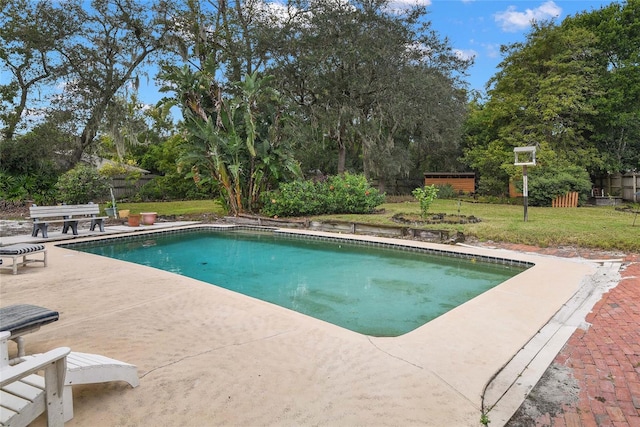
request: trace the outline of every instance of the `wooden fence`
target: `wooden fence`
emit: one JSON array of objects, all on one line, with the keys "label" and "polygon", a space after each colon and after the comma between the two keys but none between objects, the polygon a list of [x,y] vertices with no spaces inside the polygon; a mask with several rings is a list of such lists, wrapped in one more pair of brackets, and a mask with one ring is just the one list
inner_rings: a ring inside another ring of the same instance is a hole
[{"label": "wooden fence", "polygon": [[570,192],[562,196],[559,196],[552,200],[552,207],[578,207],[578,192]]},{"label": "wooden fence", "polygon": [[113,190],[115,199],[119,199],[129,197],[135,195],[143,185],[153,180],[157,175],[149,174],[148,175],[144,175],[137,179],[132,180],[127,178],[123,175],[114,176],[111,181],[111,186]]},{"label": "wooden fence", "polygon": [[640,196],[636,196],[636,194],[640,189],[640,173],[636,172],[634,173],[630,172],[625,174],[615,174],[594,178],[594,187],[595,192],[594,196],[606,197],[610,196],[622,198],[623,200],[639,202],[640,200]]}]

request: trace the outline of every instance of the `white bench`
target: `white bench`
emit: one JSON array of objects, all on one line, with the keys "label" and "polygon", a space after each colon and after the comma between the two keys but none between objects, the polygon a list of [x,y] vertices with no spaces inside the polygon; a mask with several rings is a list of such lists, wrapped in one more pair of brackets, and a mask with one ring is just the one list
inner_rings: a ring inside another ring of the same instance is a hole
[{"label": "white bench", "polygon": [[97,225],[100,231],[104,233],[104,220],[109,217],[98,217],[99,211],[99,204],[87,203],[89,204],[74,205],[40,206],[34,205],[30,207],[30,217],[33,221],[32,237],[36,237],[41,230],[43,238],[48,238],[47,229],[49,223],[63,223],[63,228],[62,233],[66,234],[71,227],[73,235],[78,235],[77,225],[79,221],[91,221],[90,229],[93,231]]}]

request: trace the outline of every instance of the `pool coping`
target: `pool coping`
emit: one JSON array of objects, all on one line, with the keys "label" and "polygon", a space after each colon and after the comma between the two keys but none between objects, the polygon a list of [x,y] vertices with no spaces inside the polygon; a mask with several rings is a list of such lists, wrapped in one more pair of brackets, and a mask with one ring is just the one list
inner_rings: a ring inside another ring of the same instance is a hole
[{"label": "pool coping", "polygon": [[[249,394],[237,399],[231,409],[226,401],[215,398],[210,409],[217,415],[212,425],[264,424],[478,425],[482,409],[493,409],[488,413],[493,426],[507,420],[525,398],[520,393],[538,380],[530,377],[535,364],[546,368],[560,348],[555,349],[585,318],[581,313],[590,307],[570,301],[605,267],[605,276],[615,278],[615,262],[606,266],[585,260],[570,260],[508,251],[305,230],[278,229],[278,232],[367,241],[500,259],[511,259],[535,266],[471,301],[410,333],[395,338],[371,338],[273,305],[172,274],[61,248],[59,242],[48,243],[50,265],[45,273],[36,267],[21,270],[17,277],[2,275],[2,305],[28,301],[61,310],[61,321],[28,337],[28,346],[43,351],[62,344],[78,351],[101,353],[138,365],[142,386],[135,390],[119,390],[106,396],[94,389],[95,393],[76,395],[76,419],[79,425],[104,419],[104,412],[85,404],[98,402],[122,406],[118,413],[131,420],[165,423],[177,415],[142,415],[140,405],[128,400],[151,404],[158,398],[160,384],[171,384],[178,395],[192,395],[179,378],[155,377],[162,371],[193,375],[201,366],[175,348],[185,349],[179,342],[191,338],[196,348],[192,350],[213,359],[222,358],[233,373],[255,368],[252,361],[262,360],[265,366],[282,375],[264,387],[278,390],[279,400],[260,394],[260,408],[254,408],[257,396]],[[209,302],[221,313],[251,313],[251,316],[221,315],[196,307],[189,314],[190,324],[166,305]],[[172,404],[201,414],[194,421],[208,421],[207,409],[194,396],[181,398]],[[235,390],[238,382],[214,372],[198,372],[206,383],[205,377],[223,389]],[[214,350],[195,351],[205,345],[195,338],[205,325],[217,327],[214,338],[206,335],[200,341],[219,341]],[[513,368],[508,363],[532,352],[533,356],[522,369]],[[488,390],[491,395],[501,397],[495,406],[491,400],[483,402],[487,384],[499,385]],[[304,379],[282,366],[288,362],[307,375]],[[311,396],[294,385],[296,378],[315,392]],[[340,373],[340,380],[314,374],[319,371]],[[572,316],[557,317],[562,308],[573,306]],[[339,363],[331,360],[330,354],[343,354]],[[162,311],[163,319],[153,320],[153,314]],[[109,282],[109,293],[98,288]],[[148,333],[162,325],[163,333]],[[299,354],[298,348],[305,348],[312,353]],[[532,342],[541,341],[539,347],[533,351]],[[508,379],[494,376],[501,370]],[[194,325],[193,318],[203,318]]]},{"label": "pool coping", "polygon": [[533,263],[508,257],[489,256],[480,254],[469,254],[464,252],[428,247],[415,246],[406,244],[407,240],[381,241],[372,236],[352,235],[345,235],[328,232],[313,231],[307,232],[299,230],[285,229],[273,227],[242,225],[228,225],[200,224],[187,227],[164,229],[133,234],[106,236],[101,239],[97,239],[77,241],[67,241],[56,245],[70,249],[97,241],[125,240],[136,240],[148,236],[181,234],[200,229],[205,229],[215,231],[234,230],[247,231],[272,232],[283,237],[301,237],[329,242],[345,242],[349,243],[395,250],[420,252],[431,256],[459,258],[526,269],[534,266]]}]

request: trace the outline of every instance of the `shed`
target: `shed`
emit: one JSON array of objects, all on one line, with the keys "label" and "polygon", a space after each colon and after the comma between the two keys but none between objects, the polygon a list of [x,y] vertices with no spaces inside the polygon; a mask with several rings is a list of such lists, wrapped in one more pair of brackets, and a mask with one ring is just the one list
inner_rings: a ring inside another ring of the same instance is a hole
[{"label": "shed", "polygon": [[471,172],[424,172],[424,186],[433,185],[445,185],[450,184],[456,191],[464,193],[475,193],[475,173]]}]

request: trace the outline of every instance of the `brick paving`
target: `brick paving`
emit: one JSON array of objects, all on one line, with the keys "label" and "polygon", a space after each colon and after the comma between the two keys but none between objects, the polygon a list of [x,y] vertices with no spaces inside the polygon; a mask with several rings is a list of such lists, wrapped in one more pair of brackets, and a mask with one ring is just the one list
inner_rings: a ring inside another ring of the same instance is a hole
[{"label": "brick paving", "polygon": [[586,319],[592,326],[586,330],[578,329],[572,336],[553,362],[571,369],[580,389],[579,400],[575,405],[564,405],[563,412],[547,420],[537,419],[536,426],[623,426],[640,427],[640,264],[636,255],[621,273],[623,279],[597,303]]},{"label": "brick paving", "polygon": [[569,257],[581,257],[587,259],[624,259],[620,283],[603,296],[585,320],[592,325],[587,329],[577,329],[553,361],[555,365],[569,368],[580,389],[577,402],[565,403],[557,414],[545,413],[535,420],[535,427],[640,427],[640,254],[623,254],[571,248],[537,248],[529,246],[509,244],[500,246],[506,249]]}]

